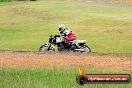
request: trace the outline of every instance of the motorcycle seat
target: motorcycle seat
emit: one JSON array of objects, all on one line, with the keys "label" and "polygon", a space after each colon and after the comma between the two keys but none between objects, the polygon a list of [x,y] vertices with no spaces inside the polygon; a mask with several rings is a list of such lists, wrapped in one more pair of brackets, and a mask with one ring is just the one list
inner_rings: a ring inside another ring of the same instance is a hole
[{"label": "motorcycle seat", "polygon": [[77,43],[86,43],[86,40],[77,40]]}]

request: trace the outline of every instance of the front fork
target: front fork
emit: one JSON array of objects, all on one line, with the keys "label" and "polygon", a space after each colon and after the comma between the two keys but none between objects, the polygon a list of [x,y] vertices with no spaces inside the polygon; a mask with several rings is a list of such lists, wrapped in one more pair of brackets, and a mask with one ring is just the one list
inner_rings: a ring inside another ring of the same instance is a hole
[{"label": "front fork", "polygon": [[56,48],[55,50],[55,45],[54,45],[50,43],[48,49],[49,50],[54,50],[55,52]]}]

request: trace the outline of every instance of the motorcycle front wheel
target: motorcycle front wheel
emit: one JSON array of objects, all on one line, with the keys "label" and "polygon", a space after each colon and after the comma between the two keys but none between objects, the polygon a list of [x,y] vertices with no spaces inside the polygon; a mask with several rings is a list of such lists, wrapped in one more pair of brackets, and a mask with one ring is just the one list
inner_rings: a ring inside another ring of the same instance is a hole
[{"label": "motorcycle front wheel", "polygon": [[48,44],[43,44],[45,45],[42,45],[39,49],[40,52],[49,51],[55,51],[54,47],[53,47]]}]

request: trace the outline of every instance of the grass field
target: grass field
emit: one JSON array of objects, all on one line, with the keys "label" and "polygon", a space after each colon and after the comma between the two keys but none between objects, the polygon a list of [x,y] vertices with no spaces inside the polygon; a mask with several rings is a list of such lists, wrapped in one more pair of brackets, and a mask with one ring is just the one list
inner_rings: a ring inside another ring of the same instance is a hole
[{"label": "grass field", "polygon": [[[56,67],[45,67],[45,62],[46,64],[49,58],[50,58],[57,62],[57,66],[62,59],[65,59],[70,62],[74,62],[74,59],[78,60],[78,59],[83,58],[83,60],[78,62],[84,64],[85,62],[85,66],[87,73],[108,73],[106,74],[115,73],[113,74],[120,73],[126,73],[132,75],[131,68],[131,57],[127,57],[123,56],[124,54],[132,54],[132,9],[128,7],[121,7],[101,5],[94,4],[83,2],[84,0],[77,2],[69,0],[43,0],[45,1],[25,2],[27,1],[17,2],[18,1],[12,2],[0,2],[0,50],[30,50],[37,51],[41,44],[48,42],[48,37],[51,35],[58,34],[58,25],[63,23],[73,30],[78,38],[78,39],[82,39],[87,40],[88,45],[91,47],[93,52],[104,53],[113,53],[117,54],[119,53],[123,53],[123,55],[118,54],[122,56],[115,56],[114,59],[109,56],[107,57],[102,55],[93,57],[84,57],[81,55],[77,55],[69,56],[68,60],[66,55],[61,55],[61,53],[56,55],[46,57],[45,53],[41,55],[42,54],[26,54],[26,55],[15,53],[5,54],[7,53],[1,54],[0,52],[0,88],[81,88],[76,82],[75,77],[76,79],[77,70],[78,66],[74,65],[70,65],[63,67],[64,66]],[[88,85],[84,85],[83,88],[132,88],[132,83],[128,84],[98,84],[94,85],[90,84]],[[107,67],[116,68],[121,68],[121,65],[124,70],[123,66],[127,66],[130,71],[115,70],[107,70],[103,68]],[[40,68],[34,67],[29,68],[28,65],[33,64],[32,62],[43,65]],[[4,59],[9,66],[4,66],[2,60]],[[17,65],[23,65],[23,62],[25,67],[17,67]],[[10,67],[14,63],[16,67]],[[105,63],[114,63],[114,67],[112,64],[107,64]],[[101,67],[105,67],[98,69],[97,67]],[[126,62],[123,60],[128,59]],[[94,64],[96,67],[92,67]],[[119,57],[121,57],[120,61]],[[128,66],[124,65],[127,64]]]},{"label": "grass field", "polygon": [[23,50],[38,50],[38,49],[42,43],[46,43],[48,41],[48,37],[51,35],[58,34],[58,25],[62,23],[63,23],[73,30],[78,38],[79,39],[85,39],[94,52],[111,53],[132,53],[132,49],[129,47],[132,47],[132,29],[131,31],[132,25],[132,9],[130,8],[116,7],[104,6],[98,5],[73,2],[63,1],[54,1],[50,0],[52,1],[48,1],[26,2],[18,2],[0,3],[0,49],[4,49],[4,50],[8,49]]},{"label": "grass field", "polygon": [[[80,88],[81,86],[76,83],[76,74],[78,74],[78,67],[83,66],[86,71],[87,74],[122,74],[130,74],[132,77],[132,66],[131,62],[132,60],[132,56],[123,56],[103,55],[92,55],[68,53],[24,53],[20,52],[12,53],[1,52],[0,55],[1,56],[0,61],[0,88],[48,88]],[[82,86],[85,88],[131,88],[132,86],[132,82],[128,84],[89,84]]]},{"label": "grass field", "polygon": [[[77,69],[73,67],[61,68],[62,67],[58,68],[33,68],[21,69],[15,68],[10,69],[4,68],[0,70],[0,77],[1,75],[0,84],[1,88],[33,88],[72,88],[80,88],[81,86],[76,83],[76,79]],[[87,84],[81,87],[86,88],[131,88],[132,86],[131,82],[130,84]],[[90,74],[101,74],[108,73],[106,74],[117,73],[126,73],[124,72],[118,72],[112,71],[114,72],[108,71],[102,71],[95,69],[91,68],[93,69],[87,69],[87,73]]]}]

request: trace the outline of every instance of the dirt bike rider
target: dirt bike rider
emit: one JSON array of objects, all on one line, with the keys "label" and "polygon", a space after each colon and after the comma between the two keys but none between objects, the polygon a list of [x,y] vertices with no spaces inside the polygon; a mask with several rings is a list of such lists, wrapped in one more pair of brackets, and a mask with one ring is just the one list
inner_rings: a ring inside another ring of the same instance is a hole
[{"label": "dirt bike rider", "polygon": [[65,44],[69,44],[71,48],[69,49],[73,49],[74,48],[73,44],[69,43],[71,41],[76,40],[76,38],[72,30],[71,30],[67,28],[66,28],[64,24],[63,24],[59,25],[59,27],[60,35],[63,36],[62,43]]}]

